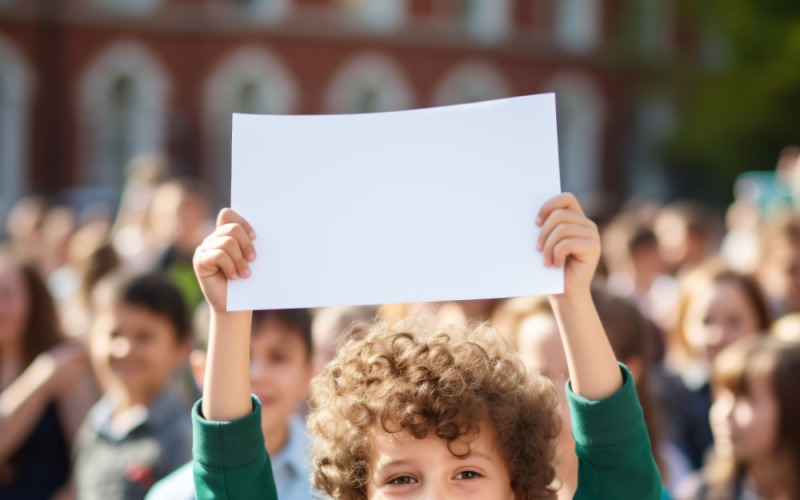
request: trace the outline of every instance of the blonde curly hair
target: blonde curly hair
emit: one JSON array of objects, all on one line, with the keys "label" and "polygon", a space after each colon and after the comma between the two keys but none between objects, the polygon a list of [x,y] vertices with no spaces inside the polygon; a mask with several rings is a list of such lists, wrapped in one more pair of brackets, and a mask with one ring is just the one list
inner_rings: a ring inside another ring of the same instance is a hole
[{"label": "blonde curly hair", "polygon": [[492,424],[511,479],[512,490],[525,500],[552,498],[554,493],[554,447],[561,425],[556,409],[558,398],[552,385],[546,378],[528,374],[509,343],[494,330],[483,325],[468,327],[377,323],[355,325],[345,336],[336,356],[311,383],[308,426],[313,438],[313,480],[317,490],[336,500],[361,500],[367,498],[367,484],[370,478],[370,431],[376,427],[388,433],[406,432],[418,439],[425,438],[430,430],[446,442],[452,454],[459,456],[450,445],[460,438],[477,434],[479,423],[487,420]]}]

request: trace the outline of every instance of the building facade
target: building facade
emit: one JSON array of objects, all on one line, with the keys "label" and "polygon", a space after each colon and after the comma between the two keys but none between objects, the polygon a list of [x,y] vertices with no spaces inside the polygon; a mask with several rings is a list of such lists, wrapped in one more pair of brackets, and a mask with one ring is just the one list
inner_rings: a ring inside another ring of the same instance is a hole
[{"label": "building facade", "polygon": [[0,0],[0,211],[22,193],[37,191],[51,194],[87,185],[114,192],[120,189],[127,160],[140,152],[165,151],[178,171],[203,177],[213,187],[218,203],[225,203],[229,183],[231,113],[347,113],[398,110],[556,91],[563,186],[578,193],[621,192],[620,178],[631,162],[631,141],[641,139],[637,118],[641,113],[641,71],[619,63],[617,45],[636,14],[634,43],[644,56],[660,57],[673,47],[672,3],[666,0],[639,0],[635,10],[625,0]]}]

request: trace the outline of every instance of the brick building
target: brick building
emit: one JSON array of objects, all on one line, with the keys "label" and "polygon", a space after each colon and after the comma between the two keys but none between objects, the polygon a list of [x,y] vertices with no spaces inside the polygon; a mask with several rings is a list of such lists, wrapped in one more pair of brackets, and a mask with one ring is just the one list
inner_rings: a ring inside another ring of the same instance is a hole
[{"label": "brick building", "polygon": [[641,60],[666,58],[674,49],[674,8],[670,0],[636,0],[636,9],[623,0],[0,0],[0,214],[14,198],[28,191],[57,192],[80,186],[97,186],[113,194],[120,188],[125,162],[138,152],[157,150],[168,152],[178,170],[203,176],[213,186],[219,201],[225,201],[229,163],[231,112],[286,113],[339,113],[406,109],[550,91],[557,91],[563,177],[566,188],[582,193],[603,192],[621,194],[633,184],[650,181],[647,167],[638,175],[632,164],[645,165],[649,161],[646,143],[663,132],[670,121],[658,96],[646,102],[641,93],[642,70],[619,62],[620,32],[631,33]]}]

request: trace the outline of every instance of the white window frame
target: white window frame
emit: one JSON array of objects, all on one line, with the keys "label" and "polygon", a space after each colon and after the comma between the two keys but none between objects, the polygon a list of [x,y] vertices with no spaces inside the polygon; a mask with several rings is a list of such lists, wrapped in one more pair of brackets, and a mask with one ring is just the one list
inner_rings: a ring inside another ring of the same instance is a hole
[{"label": "white window frame", "polygon": [[34,78],[23,55],[10,40],[0,36],[0,79],[2,79],[2,91],[6,95],[0,96],[0,100],[4,100],[8,104],[0,109],[0,164],[0,220],[3,220],[6,212],[10,207],[12,202],[24,194],[28,187],[25,173],[29,171],[28,165],[29,139],[29,123],[34,86]]},{"label": "white window frame", "polygon": [[118,190],[124,175],[120,165],[114,165],[105,144],[108,138],[103,136],[109,128],[109,122],[112,118],[107,105],[109,93],[119,77],[130,77],[137,87],[142,100],[137,103],[131,138],[132,149],[131,157],[144,153],[161,152],[165,144],[168,116],[167,106],[170,82],[157,59],[145,45],[133,41],[120,41],[108,47],[96,57],[82,78],[79,107],[83,121],[81,128],[84,136],[83,158],[82,163],[88,166],[82,176],[82,181],[89,184]]},{"label": "white window frame", "polygon": [[379,90],[377,111],[394,111],[412,108],[414,104],[414,97],[413,92],[401,68],[387,56],[377,53],[364,53],[354,57],[342,67],[332,80],[327,95],[327,108],[329,112],[339,114],[353,113],[358,112],[358,101],[364,89],[374,89]]}]

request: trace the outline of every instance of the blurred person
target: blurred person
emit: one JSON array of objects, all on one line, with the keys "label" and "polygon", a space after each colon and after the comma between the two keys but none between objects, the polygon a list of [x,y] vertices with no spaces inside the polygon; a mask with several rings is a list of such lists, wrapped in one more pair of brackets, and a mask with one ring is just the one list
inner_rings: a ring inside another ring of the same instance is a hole
[{"label": "blurred person", "polygon": [[54,498],[63,499],[72,498],[70,457],[75,435],[87,412],[96,399],[96,390],[85,349],[80,343],[66,340],[59,327],[55,304],[37,270],[15,258],[8,251],[0,249],[0,498],[29,500]]},{"label": "blurred person", "polygon": [[675,434],[671,437],[689,459],[693,469],[698,469],[702,466],[705,455],[712,442],[711,430],[708,421],[708,412],[711,406],[710,379],[712,365],[718,354],[730,344],[742,338],[766,334],[770,327],[771,317],[764,296],[754,279],[731,270],[716,261],[711,261],[697,268],[685,276],[681,283],[682,290],[676,328],[672,333],[667,360],[667,367],[679,377],[680,382],[688,392],[684,392],[677,388],[668,389],[662,396],[662,407],[666,420]]},{"label": "blurred person", "polygon": [[774,338],[787,342],[793,342],[800,343],[800,313],[793,313],[780,318],[773,323],[770,334]]},{"label": "blurred person", "polygon": [[80,227],[71,237],[68,246],[68,255],[66,263],[55,271],[48,280],[48,285],[58,305],[62,323],[67,334],[72,337],[84,337],[89,330],[91,293],[93,286],[106,274],[120,267],[121,263],[119,256],[108,241],[109,232],[109,224],[107,220],[93,220]]},{"label": "blurred person", "polygon": [[659,242],[661,255],[669,270],[673,275],[682,271],[686,271],[701,263],[717,251],[720,238],[720,229],[714,216],[708,208],[701,203],[690,201],[678,201],[667,205],[660,210],[656,216],[653,227]]},{"label": "blurred person", "polygon": [[777,317],[796,312],[800,312],[800,215],[787,215],[780,218],[768,221],[763,226],[761,236],[761,250],[760,263],[756,275],[768,298],[772,314]]},{"label": "blurred person", "polygon": [[[311,465],[308,449],[310,444],[304,420],[297,414],[298,405],[305,399],[310,381],[314,373],[311,360],[312,352],[312,317],[307,309],[254,311],[250,344],[251,360],[251,381],[253,390],[263,405],[261,424],[280,500],[308,500],[313,496],[310,481]],[[192,500],[196,498],[192,470],[192,461],[188,463],[155,485],[147,496],[147,500]],[[194,378],[201,387],[205,376],[208,341],[208,323],[195,338],[195,346],[190,358]],[[200,313],[208,317],[207,312]]]},{"label": "blurred person", "polygon": [[163,155],[156,153],[146,153],[133,158],[126,167],[126,179],[123,187],[118,211],[111,231],[113,245],[121,257],[125,268],[132,272],[149,270],[154,257],[147,232],[146,221],[148,210],[157,187],[167,175],[169,171],[168,159]]},{"label": "blurred person", "polygon": [[148,208],[146,223],[150,231],[152,249],[157,250],[154,269],[167,271],[184,296],[191,311],[202,301],[202,294],[192,268],[192,260],[195,250],[212,227],[211,212],[205,187],[199,180],[190,178],[177,178],[165,182],[158,187]]},{"label": "blurred person", "polygon": [[189,348],[189,317],[181,294],[164,276],[151,274],[122,279],[118,276],[107,277],[96,289],[93,323],[89,336],[92,358],[104,389],[103,397],[93,406],[78,434],[75,464],[77,495],[83,500],[102,499],[142,499],[153,484],[185,463],[191,457],[191,434],[189,409],[174,387],[176,370],[185,362]]},{"label": "blurred person", "polygon": [[789,500],[800,498],[800,400],[797,396],[797,389],[800,384],[800,345],[767,338],[747,338],[732,344],[719,355],[714,365],[713,383],[714,401],[710,414],[710,420],[714,436],[714,454],[706,469],[691,482],[687,482],[675,495],[678,500],[744,500],[748,499]]},{"label": "blurred person", "polygon": [[354,307],[326,307],[321,309],[314,314],[312,325],[313,365],[315,373],[319,373],[324,366],[334,357],[342,334],[355,322],[374,320],[378,308],[368,306]]},{"label": "blurred person", "polygon": [[29,195],[18,201],[10,210],[6,222],[6,230],[12,251],[18,255],[25,255],[28,261],[38,268],[41,258],[42,238],[41,229],[45,215],[51,203],[46,197],[38,195]]},{"label": "blurred person", "polygon": [[[560,486],[557,495],[557,499],[572,499],[578,487],[578,458],[575,452],[575,447],[565,388],[569,375],[567,361],[560,337],[557,323],[550,304],[546,297],[523,297],[508,300],[501,305],[493,319],[497,319],[501,328],[500,332],[509,339],[516,348],[524,365],[530,372],[544,375],[554,383],[559,399],[558,411],[562,421],[562,428],[558,438],[555,459],[557,480]],[[645,320],[634,305],[626,299],[595,289],[592,295],[615,356],[630,369],[636,384],[637,393],[644,412],[645,421],[656,461],[661,470],[663,479],[682,474],[681,456],[661,439],[656,407],[652,404],[648,382],[649,364],[646,349]],[[670,462],[666,464],[663,459],[665,450],[669,452]]]},{"label": "blurred person", "polygon": [[[664,330],[671,329],[678,295],[676,281],[667,273],[667,267],[662,257],[657,237],[646,221],[634,212],[626,212],[613,219],[602,232],[602,239],[605,251],[604,256],[608,273],[605,287],[614,294],[628,298],[636,304],[643,315]],[[664,340],[661,332],[655,331],[652,356],[656,360],[661,360],[664,355]]]}]

